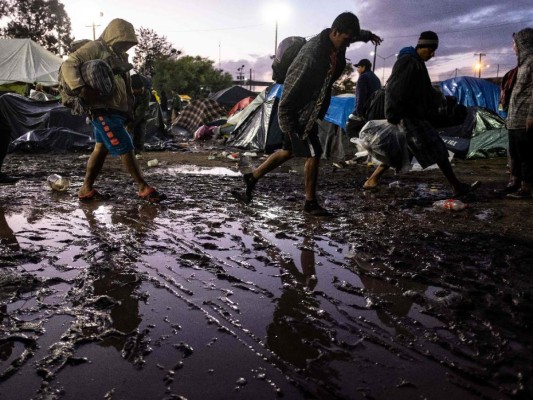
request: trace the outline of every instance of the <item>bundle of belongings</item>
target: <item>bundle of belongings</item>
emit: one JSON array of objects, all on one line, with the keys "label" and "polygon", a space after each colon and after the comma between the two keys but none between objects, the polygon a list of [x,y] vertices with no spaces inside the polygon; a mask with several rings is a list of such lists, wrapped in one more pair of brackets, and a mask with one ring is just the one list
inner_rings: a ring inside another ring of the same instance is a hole
[{"label": "bundle of belongings", "polygon": [[442,96],[441,103],[437,113],[431,117],[431,121],[406,119],[397,124],[391,124],[385,119],[370,120],[363,127],[359,133],[359,137],[352,140],[359,147],[365,150],[377,160],[394,168],[399,172],[404,172],[410,169],[413,155],[424,169],[430,166],[438,156],[432,153],[444,145],[435,128],[459,125],[465,120],[467,113],[466,107],[458,104],[455,98],[450,96]]}]

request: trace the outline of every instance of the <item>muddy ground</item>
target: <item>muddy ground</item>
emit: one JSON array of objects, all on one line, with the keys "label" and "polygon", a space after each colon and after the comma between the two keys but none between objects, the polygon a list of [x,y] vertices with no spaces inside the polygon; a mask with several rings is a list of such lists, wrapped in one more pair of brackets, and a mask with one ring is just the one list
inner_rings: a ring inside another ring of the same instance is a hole
[{"label": "muddy ground", "polygon": [[[162,205],[145,204],[136,198],[135,189],[116,159],[108,159],[97,188],[114,196],[106,202],[81,203],[76,199],[88,154],[48,155],[11,154],[4,169],[23,178],[16,186],[0,186],[0,399],[301,399],[524,399],[533,397],[533,347],[532,330],[533,200],[506,201],[492,192],[506,183],[505,159],[453,161],[458,174],[466,181],[483,180],[483,185],[469,201],[470,208],[459,212],[433,210],[433,201],[450,197],[450,191],[438,170],[386,175],[379,192],[362,192],[361,184],[372,169],[361,163],[338,170],[324,161],[320,176],[320,197],[336,218],[315,218],[302,215],[302,164],[296,159],[260,181],[255,199],[250,207],[233,201],[229,191],[242,186],[239,172],[261,161],[260,157],[233,161],[220,156],[220,148],[146,153],[142,162],[148,181],[170,196]],[[54,172],[71,178],[69,191],[60,193],[46,189],[45,178]],[[157,157],[160,165],[148,169],[146,161]]]}]

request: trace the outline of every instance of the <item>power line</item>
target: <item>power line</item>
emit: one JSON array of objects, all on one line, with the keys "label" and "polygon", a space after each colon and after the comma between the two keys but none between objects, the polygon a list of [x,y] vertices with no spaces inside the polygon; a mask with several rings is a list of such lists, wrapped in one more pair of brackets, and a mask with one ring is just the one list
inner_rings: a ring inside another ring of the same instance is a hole
[{"label": "power line", "polygon": [[[481,27],[463,29],[459,30],[441,31],[438,32],[439,35],[453,33],[459,33],[473,31],[486,29],[504,26],[509,25],[514,25],[522,23],[529,22],[533,21],[533,19],[529,19],[525,20],[503,23],[490,25],[485,25]],[[420,34],[418,33],[415,34],[403,35],[389,37],[385,37],[385,39],[391,39],[412,37],[416,37]]]}]

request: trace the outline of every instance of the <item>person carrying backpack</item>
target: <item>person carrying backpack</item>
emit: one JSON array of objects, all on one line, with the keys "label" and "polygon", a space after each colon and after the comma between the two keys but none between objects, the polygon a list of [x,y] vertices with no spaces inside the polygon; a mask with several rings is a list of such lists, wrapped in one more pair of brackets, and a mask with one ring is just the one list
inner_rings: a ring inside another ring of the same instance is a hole
[{"label": "person carrying backpack", "polygon": [[330,216],[329,212],[319,205],[316,196],[316,191],[319,163],[322,150],[318,135],[317,119],[323,119],[330,104],[332,85],[341,75],[346,65],[346,49],[355,41],[371,42],[378,46],[383,40],[371,32],[360,29],[359,20],[353,13],[345,12],[337,17],[330,28],[326,29],[305,43],[288,69],[278,111],[279,125],[284,134],[283,148],[274,153],[254,171],[243,176],[246,187],[245,193],[233,192],[234,196],[246,203],[250,203],[255,185],[260,178],[295,156],[306,158],[304,178],[305,194],[304,212],[314,216]]},{"label": "person carrying backpack", "polygon": [[[126,121],[132,118],[134,97],[132,92],[129,71],[132,67],[128,62],[127,50],[138,43],[133,24],[118,18],[111,21],[98,40],[88,42],[69,55],[68,59],[64,61],[60,69],[61,81],[67,86],[70,93],[79,97],[89,113],[94,130],[95,147],[88,161],[84,181],[78,192],[78,199],[83,200],[100,200],[107,197],[97,191],[93,186],[108,154],[120,157],[124,166],[138,185],[138,196],[145,201],[156,203],[166,198],[166,196],[147,184],[136,161],[132,140],[125,128]],[[106,63],[111,68],[111,85],[108,84],[109,78],[105,72]],[[109,93],[102,94],[101,87],[109,89]],[[104,64],[97,62],[103,60]]]}]

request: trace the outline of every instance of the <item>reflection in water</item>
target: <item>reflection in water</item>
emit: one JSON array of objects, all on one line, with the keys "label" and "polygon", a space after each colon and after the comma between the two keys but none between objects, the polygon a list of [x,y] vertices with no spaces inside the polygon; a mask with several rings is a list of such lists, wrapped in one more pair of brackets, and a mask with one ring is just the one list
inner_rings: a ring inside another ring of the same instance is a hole
[{"label": "reflection in water", "polygon": [[139,303],[138,298],[135,292],[139,287],[141,282],[138,276],[132,271],[114,269],[106,271],[93,282],[95,296],[109,296],[115,303],[110,312],[110,315],[112,323],[111,327],[124,335],[107,336],[99,343],[103,346],[113,346],[119,351],[123,351],[125,345],[128,339],[127,335],[133,333],[139,325],[142,319],[139,313]]},{"label": "reflection in water", "polygon": [[300,273],[293,260],[281,260],[283,291],[277,302],[273,315],[273,321],[267,328],[267,344],[269,348],[284,360],[298,368],[306,368],[307,375],[316,379],[321,379],[329,376],[336,375],[334,371],[326,367],[327,363],[320,362],[319,365],[313,365],[313,361],[327,358],[335,354],[328,352],[327,356],[322,349],[330,346],[331,340],[328,327],[323,319],[319,301],[315,298],[312,291],[317,283],[315,271],[315,255],[313,250],[314,242],[309,238],[305,238],[301,254],[301,266],[302,270]]},{"label": "reflection in water", "polygon": [[5,215],[5,210],[0,206],[0,244],[1,244],[0,248],[4,249],[4,246],[12,250],[18,251],[20,248],[19,244],[13,231],[7,222]]},{"label": "reflection in water", "polygon": [[[110,309],[109,314],[111,325],[107,329],[116,333],[106,334],[99,344],[105,347],[110,346],[120,351],[124,358],[131,362],[136,363],[142,362],[142,354],[144,350],[144,333],[139,333],[138,328],[142,320],[139,311],[139,296],[137,292],[141,284],[141,277],[137,270],[127,265],[139,261],[139,253],[142,252],[144,239],[149,232],[153,230],[154,221],[160,209],[151,205],[135,206],[120,210],[111,206],[105,207],[90,203],[81,206],[85,215],[92,233],[102,241],[101,245],[105,250],[102,254],[105,259],[98,260],[98,265],[91,267],[95,279],[92,283],[94,299],[101,299],[104,308]],[[113,245],[116,241],[120,242]]]},{"label": "reflection in water", "polygon": [[376,315],[385,326],[395,329],[396,334],[400,334],[410,336],[411,332],[403,326],[399,317],[403,317],[407,316],[414,302],[413,296],[403,296],[404,292],[408,290],[423,294],[427,288],[427,285],[409,280],[403,280],[398,285],[394,285],[379,279],[362,275],[358,276],[366,289],[372,294],[377,296],[384,304],[376,308]]}]

